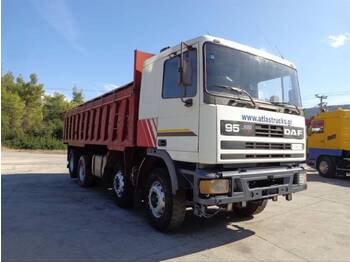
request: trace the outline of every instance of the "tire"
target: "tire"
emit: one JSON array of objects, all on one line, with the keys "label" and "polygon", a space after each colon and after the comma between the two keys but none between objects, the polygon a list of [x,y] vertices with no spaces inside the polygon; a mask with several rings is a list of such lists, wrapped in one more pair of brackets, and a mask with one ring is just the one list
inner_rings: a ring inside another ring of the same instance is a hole
[{"label": "tire", "polygon": [[93,185],[94,179],[91,168],[91,158],[86,155],[81,155],[83,156],[80,156],[78,163],[77,171],[78,183],[81,187],[89,187]]},{"label": "tire", "polygon": [[233,211],[237,214],[242,217],[250,217],[256,215],[260,213],[264,210],[267,205],[268,200],[267,199],[263,199],[265,200],[251,201],[247,202],[247,206],[245,207],[243,207],[237,208]]},{"label": "tire", "polygon": [[122,208],[131,208],[133,205],[133,195],[134,191],[130,181],[129,177],[125,176],[125,174],[123,168],[119,166],[118,166],[114,169],[113,176],[113,192],[118,206]]},{"label": "tire", "polygon": [[336,173],[336,169],[335,162],[332,157],[322,156],[318,159],[317,164],[317,169],[320,175],[324,177],[330,178],[334,177]]},{"label": "tire", "polygon": [[186,207],[185,200],[185,196],[183,192],[180,192],[174,196],[172,192],[171,184],[168,173],[164,168],[158,168],[153,170],[148,179],[145,196],[147,207],[147,212],[150,223],[153,227],[162,232],[168,232],[173,230],[180,226],[183,222],[185,218]]},{"label": "tire", "polygon": [[68,158],[68,166],[69,174],[71,178],[76,178],[77,176],[77,168],[78,156],[78,152],[74,150],[70,150]]}]

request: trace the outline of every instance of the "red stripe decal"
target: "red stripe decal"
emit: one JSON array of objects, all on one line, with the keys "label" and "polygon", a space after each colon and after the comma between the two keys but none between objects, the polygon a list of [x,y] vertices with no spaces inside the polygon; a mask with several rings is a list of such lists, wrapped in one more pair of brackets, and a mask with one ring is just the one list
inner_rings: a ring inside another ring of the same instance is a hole
[{"label": "red stripe decal", "polygon": [[147,146],[149,146],[149,140],[146,129],[145,125],[144,120],[140,120],[142,121],[140,122],[142,127],[143,132],[145,136],[146,147]]},{"label": "red stripe decal", "polygon": [[148,128],[152,141],[152,145],[154,148],[155,144],[155,137],[153,129],[151,122],[151,120],[149,119],[145,120],[147,121]]}]

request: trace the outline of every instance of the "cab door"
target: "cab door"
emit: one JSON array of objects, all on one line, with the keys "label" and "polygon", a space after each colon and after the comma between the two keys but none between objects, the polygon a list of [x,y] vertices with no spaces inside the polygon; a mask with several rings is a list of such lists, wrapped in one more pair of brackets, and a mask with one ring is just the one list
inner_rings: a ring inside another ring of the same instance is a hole
[{"label": "cab door", "polygon": [[[163,68],[163,76],[161,92],[161,100],[159,105],[158,122],[157,145],[159,149],[164,149],[178,156],[177,158],[186,158],[188,159],[175,159],[191,161],[187,157],[193,157],[193,155],[187,153],[198,153],[199,117],[199,102],[198,73],[199,63],[198,46],[196,45],[189,50],[183,51],[183,57],[191,62],[191,83],[184,87],[180,82],[179,69],[181,58],[180,51],[164,59]],[[184,153],[181,157],[180,152]]]}]

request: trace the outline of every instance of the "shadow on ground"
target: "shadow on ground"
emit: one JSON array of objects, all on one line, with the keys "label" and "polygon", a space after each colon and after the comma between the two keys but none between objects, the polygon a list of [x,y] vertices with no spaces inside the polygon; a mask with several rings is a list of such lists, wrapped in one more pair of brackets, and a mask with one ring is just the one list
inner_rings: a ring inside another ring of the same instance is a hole
[{"label": "shadow on ground", "polygon": [[331,184],[339,186],[348,187],[350,187],[350,177],[339,176],[332,178],[326,178],[321,176],[317,174],[312,174],[314,175],[308,175],[308,179],[307,177],[308,182],[319,182]]},{"label": "shadow on ground", "polygon": [[170,234],[163,234],[156,231],[148,225],[146,218],[141,210],[124,210],[117,207],[114,202],[111,193],[100,187],[87,189],[79,187],[75,181],[70,179],[67,174],[17,174],[15,175],[2,175],[2,258],[6,261],[69,261],[156,260],[176,258],[246,239],[255,234],[254,232],[237,225],[239,218],[224,214],[208,219],[200,219],[189,214],[186,218],[184,225],[178,232]]}]

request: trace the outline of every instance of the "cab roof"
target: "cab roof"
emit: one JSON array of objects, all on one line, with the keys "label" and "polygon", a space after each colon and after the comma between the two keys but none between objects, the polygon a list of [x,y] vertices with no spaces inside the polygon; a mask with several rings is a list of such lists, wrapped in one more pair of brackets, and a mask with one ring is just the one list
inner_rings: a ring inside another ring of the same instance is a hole
[{"label": "cab roof", "polygon": [[[228,47],[262,57],[296,69],[295,65],[291,62],[283,58],[269,53],[263,50],[258,49],[242,44],[222,38],[206,35],[204,35],[184,42],[187,44],[192,45],[198,43],[202,46],[206,42],[210,42],[214,43]],[[168,48],[162,51],[158,54],[150,58],[145,61],[145,66],[161,58],[163,58],[179,50],[180,44]]]}]

